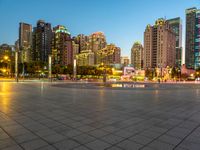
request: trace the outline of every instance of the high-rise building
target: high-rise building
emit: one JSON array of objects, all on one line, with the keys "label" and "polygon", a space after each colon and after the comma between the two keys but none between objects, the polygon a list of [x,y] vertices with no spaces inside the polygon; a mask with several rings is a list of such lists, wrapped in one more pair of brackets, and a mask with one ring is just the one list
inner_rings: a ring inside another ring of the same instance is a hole
[{"label": "high-rise building", "polygon": [[[107,64],[120,64],[120,61],[121,49],[113,44],[111,44],[107,45],[106,38],[103,32],[96,32],[94,34],[93,32],[90,36],[86,36],[82,34],[77,35],[79,36],[73,37],[73,41],[74,55],[76,54],[77,62],[79,65],[98,65],[102,63]],[[77,49],[79,46],[79,51],[77,51]]]},{"label": "high-rise building", "polygon": [[96,58],[97,58],[96,60],[96,64],[98,65],[102,63],[106,64],[104,65],[116,64],[120,64],[121,50],[118,46],[117,48],[114,44],[110,44],[108,45],[104,48],[100,50],[97,51]]},{"label": "high-rise building", "polygon": [[122,65],[127,66],[130,64],[130,60],[128,56],[122,56],[120,59]]},{"label": "high-rise building", "polygon": [[48,62],[48,57],[50,53],[51,55],[51,51],[52,33],[51,24],[46,22],[42,20],[39,20],[36,27],[34,27],[33,32],[32,40],[33,42],[32,55],[33,61]]},{"label": "high-rise building", "polygon": [[182,63],[182,23],[180,17],[176,17],[178,18],[175,18],[167,20],[169,24],[173,30],[176,35],[176,67],[181,67]]},{"label": "high-rise building", "polygon": [[114,53],[112,57],[112,64],[120,64],[121,52],[121,48],[120,47],[116,47],[114,51]]},{"label": "high-rise building", "polygon": [[200,40],[200,10],[198,10],[195,6],[194,8],[190,8],[186,10],[186,31],[185,54],[186,52],[185,59],[185,63],[187,68],[192,69],[196,69],[200,67],[200,48],[199,44]]},{"label": "high-rise building", "polygon": [[96,32],[92,34],[89,36],[90,51],[91,49],[93,52],[97,52],[97,51],[102,49],[106,47],[107,43],[106,42],[106,38],[104,34],[105,33],[100,32]]},{"label": "high-rise building", "polygon": [[200,67],[200,11],[199,9],[196,13],[196,26],[195,41],[195,51],[194,49],[195,53],[195,69],[199,69]]},{"label": "high-rise building", "polygon": [[19,25],[19,41],[20,57],[20,62],[30,62],[31,60],[31,55],[32,39],[32,25],[26,23],[20,22]]},{"label": "high-rise building", "polygon": [[76,44],[76,43],[73,39],[72,43],[73,55],[74,60],[75,59],[77,54],[79,54],[79,46],[80,48],[79,44]]},{"label": "high-rise building", "polygon": [[93,66],[94,64],[94,52],[93,52],[90,50],[82,50],[84,51],[80,51],[82,52],[76,55],[77,63],[79,66]]},{"label": "high-rise building", "polygon": [[79,34],[78,36],[74,37],[74,40],[76,44],[79,44],[79,54],[82,50],[83,51],[91,49],[89,47],[89,37],[84,35],[85,34]]},{"label": "high-rise building", "polygon": [[164,19],[160,18],[162,19],[158,19],[153,26],[149,25],[147,25],[147,26],[144,33],[144,68],[156,68],[156,67],[160,68],[164,68],[168,66],[175,66],[176,46],[176,36],[173,30],[170,26],[168,22]]},{"label": "high-rise building", "polygon": [[131,50],[131,63],[134,67],[136,69],[142,69],[143,67],[143,47],[141,43],[139,42],[135,42]]},{"label": "high-rise building", "polygon": [[95,64],[98,64],[97,52],[100,50],[104,49],[105,48],[107,44],[106,42],[106,38],[103,32],[94,32],[96,33],[92,33],[89,37],[89,49],[93,51],[91,52],[94,52],[95,57],[94,60]]},{"label": "high-rise building", "polygon": [[73,50],[72,41],[70,33],[66,27],[61,25],[59,25],[53,28],[52,48],[52,62],[53,64],[57,64],[65,66],[71,64],[73,64]]},{"label": "high-rise building", "polygon": [[15,42],[15,47],[14,45],[15,51],[19,51],[19,40],[18,38]]}]

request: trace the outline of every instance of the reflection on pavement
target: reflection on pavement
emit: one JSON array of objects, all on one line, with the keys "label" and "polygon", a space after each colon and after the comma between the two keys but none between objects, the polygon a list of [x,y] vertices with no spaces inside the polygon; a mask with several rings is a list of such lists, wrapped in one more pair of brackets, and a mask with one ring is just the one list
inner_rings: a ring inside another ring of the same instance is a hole
[{"label": "reflection on pavement", "polygon": [[9,110],[11,98],[12,97],[11,92],[11,84],[5,82],[1,84],[0,89],[0,110],[5,113],[9,113]]}]

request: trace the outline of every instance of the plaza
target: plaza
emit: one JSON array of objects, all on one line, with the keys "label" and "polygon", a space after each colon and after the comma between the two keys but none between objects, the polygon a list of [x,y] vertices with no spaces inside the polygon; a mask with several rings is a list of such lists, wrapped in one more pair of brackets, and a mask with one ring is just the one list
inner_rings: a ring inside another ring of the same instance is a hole
[{"label": "plaza", "polygon": [[141,85],[139,88],[126,88],[105,86],[88,83],[64,83],[32,82],[0,82],[0,150],[94,150],[174,150],[200,150],[200,84],[145,84],[144,89]]}]

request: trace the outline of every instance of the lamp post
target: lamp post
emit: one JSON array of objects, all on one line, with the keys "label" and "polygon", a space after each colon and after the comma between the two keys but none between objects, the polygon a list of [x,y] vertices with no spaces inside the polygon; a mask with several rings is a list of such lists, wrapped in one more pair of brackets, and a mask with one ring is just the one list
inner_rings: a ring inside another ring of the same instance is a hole
[{"label": "lamp post", "polygon": [[22,55],[22,74],[23,80],[24,82],[25,72],[25,63],[24,65],[25,61],[25,57],[24,50],[21,51]]},{"label": "lamp post", "polygon": [[73,68],[73,76],[74,80],[76,80],[77,72],[77,64],[76,59],[74,59]]},{"label": "lamp post", "polygon": [[178,71],[179,77],[179,83],[181,80],[181,71],[179,67]]},{"label": "lamp post", "polygon": [[102,63],[103,67],[103,81],[105,84],[107,79],[106,78],[106,73],[107,75],[106,69],[104,65],[104,63]]},{"label": "lamp post", "polygon": [[6,70],[5,72],[7,77],[8,73],[8,56],[4,56],[4,59],[6,63],[5,71]]},{"label": "lamp post", "polygon": [[17,83],[18,81],[18,51],[15,51],[15,77]]},{"label": "lamp post", "polygon": [[6,62],[6,71],[5,72],[8,77],[10,76],[10,69],[11,69],[10,65],[11,61],[8,56],[4,56],[4,59],[3,57],[4,60],[2,60]]},{"label": "lamp post", "polygon": [[162,69],[162,64],[159,64],[160,75],[161,81],[162,83],[162,78],[163,74]]},{"label": "lamp post", "polygon": [[48,57],[48,77],[51,82],[52,82],[52,56],[50,54]]}]

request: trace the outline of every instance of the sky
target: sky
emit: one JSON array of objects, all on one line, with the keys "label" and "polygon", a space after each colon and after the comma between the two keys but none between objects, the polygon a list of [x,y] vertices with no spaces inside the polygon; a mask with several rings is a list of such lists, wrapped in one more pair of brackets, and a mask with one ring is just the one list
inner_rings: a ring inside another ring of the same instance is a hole
[{"label": "sky", "polygon": [[107,43],[114,43],[122,49],[122,56],[130,56],[130,51],[132,46],[135,41],[139,41],[143,44],[143,34],[147,24],[152,24],[159,18],[164,18],[169,19],[177,17],[181,17],[183,25],[183,46],[184,48],[185,30],[185,9],[192,7],[200,8],[200,0],[0,0],[0,44],[6,43],[13,45],[18,38],[18,34],[19,22],[25,22],[36,26],[37,20],[42,19],[52,24],[52,26],[63,25],[67,27],[73,36],[80,34],[84,34],[88,35],[97,31],[102,31],[106,35]]}]

